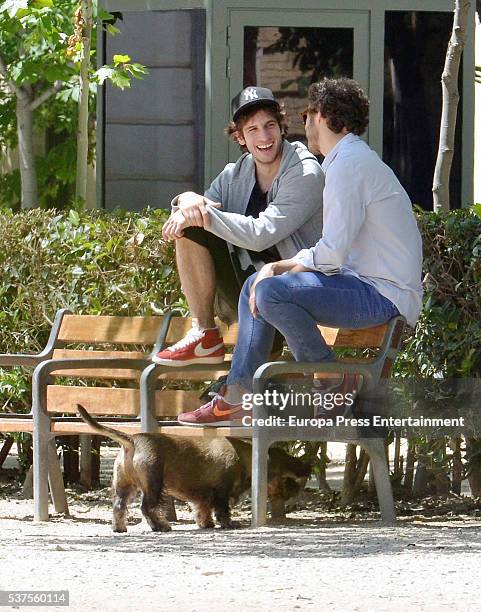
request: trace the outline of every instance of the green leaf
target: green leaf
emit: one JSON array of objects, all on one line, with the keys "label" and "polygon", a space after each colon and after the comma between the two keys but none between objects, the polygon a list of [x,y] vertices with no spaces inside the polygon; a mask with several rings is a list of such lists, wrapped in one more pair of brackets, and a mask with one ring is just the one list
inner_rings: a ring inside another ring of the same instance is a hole
[{"label": "green leaf", "polygon": [[103,21],[112,20],[114,19],[114,16],[109,12],[102,8],[99,8],[97,16],[99,20]]},{"label": "green leaf", "polygon": [[80,222],[80,217],[78,212],[73,209],[72,208],[69,212],[69,219],[73,226],[78,226]]},{"label": "green leaf", "polygon": [[113,73],[111,77],[112,84],[118,87],[123,90],[123,89],[127,87],[128,89],[130,86],[130,80],[128,76],[122,71],[113,71]]},{"label": "green leaf", "polygon": [[109,66],[104,66],[97,70],[95,74],[100,84],[103,84],[106,79],[111,79],[114,72],[113,68]]},{"label": "green leaf", "polygon": [[112,24],[106,24],[106,30],[108,34],[113,35],[114,35],[120,32],[120,31],[121,30]]},{"label": "green leaf", "polygon": [[0,13],[7,12],[11,18],[18,17],[18,11],[26,10],[28,15],[28,0],[5,0],[0,8]]},{"label": "green leaf", "polygon": [[32,3],[34,7],[39,8],[44,8],[48,7],[49,8],[53,8],[54,5],[53,0],[34,0]]},{"label": "green leaf", "polygon": [[130,62],[131,59],[129,55],[114,54],[113,57],[114,65],[117,66],[120,64],[124,64]]},{"label": "green leaf", "polygon": [[474,204],[471,208],[476,215],[481,218],[481,203],[476,203],[478,204]]}]

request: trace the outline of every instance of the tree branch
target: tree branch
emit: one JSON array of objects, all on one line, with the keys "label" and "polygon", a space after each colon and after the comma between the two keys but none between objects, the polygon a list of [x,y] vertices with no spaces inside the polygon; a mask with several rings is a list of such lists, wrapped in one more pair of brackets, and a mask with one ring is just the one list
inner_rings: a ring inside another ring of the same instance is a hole
[{"label": "tree branch", "polygon": [[22,92],[21,88],[19,87],[12,81],[7,77],[7,67],[5,62],[2,56],[0,54],[0,76],[3,77],[7,87],[13,95],[17,95],[21,96]]},{"label": "tree branch", "polygon": [[56,93],[61,89],[63,85],[63,81],[56,81],[54,86],[44,92],[34,99],[29,106],[29,108],[32,112],[34,110],[42,104],[49,98]]}]

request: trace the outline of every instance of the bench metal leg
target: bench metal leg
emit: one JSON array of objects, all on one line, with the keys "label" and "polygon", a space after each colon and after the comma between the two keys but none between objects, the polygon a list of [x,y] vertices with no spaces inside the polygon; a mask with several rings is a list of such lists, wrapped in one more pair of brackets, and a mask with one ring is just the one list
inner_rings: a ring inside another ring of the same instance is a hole
[{"label": "bench metal leg", "polygon": [[52,498],[56,512],[69,515],[68,504],[64,485],[63,476],[61,471],[56,449],[55,438],[52,438],[48,445],[48,479]]},{"label": "bench metal leg", "polygon": [[258,436],[254,436],[252,442],[252,493],[251,502],[252,514],[251,527],[258,527],[266,524],[267,518],[267,507],[268,461],[268,451],[270,444],[266,439]]},{"label": "bench metal leg", "polygon": [[50,439],[50,434],[45,432],[45,428],[40,427],[38,422],[36,427],[34,427],[33,438],[33,467],[34,501],[34,521],[48,521],[48,450]]},{"label": "bench metal leg", "polygon": [[388,464],[387,464],[383,440],[365,440],[362,445],[369,455],[374,478],[381,515],[383,523],[390,525],[395,524],[396,518],[394,502]]},{"label": "bench metal leg", "polygon": [[88,489],[92,488],[92,436],[88,434],[79,434],[80,448],[80,483]]}]

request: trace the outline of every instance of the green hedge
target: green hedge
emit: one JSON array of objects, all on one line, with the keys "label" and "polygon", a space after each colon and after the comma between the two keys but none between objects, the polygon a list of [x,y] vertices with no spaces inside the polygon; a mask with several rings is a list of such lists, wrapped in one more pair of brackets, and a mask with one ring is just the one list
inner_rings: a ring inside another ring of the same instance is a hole
[{"label": "green hedge", "polygon": [[[64,306],[77,313],[104,314],[159,314],[172,307],[182,312],[186,310],[175,269],[173,244],[162,241],[161,228],[166,216],[166,211],[150,210],[140,213],[58,212],[35,209],[17,214],[0,212],[0,352],[37,352],[44,346],[56,311]],[[470,209],[447,214],[419,213],[419,223],[423,235],[426,295],[422,316],[395,368],[398,374],[428,376],[440,371],[447,376],[478,376],[481,368],[481,221]],[[28,388],[25,375],[17,371],[0,370],[0,405],[14,410],[28,405]]]},{"label": "green hedge", "polygon": [[397,363],[397,373],[430,376],[440,372],[444,377],[479,376],[481,372],[481,220],[470,208],[443,214],[427,213],[418,214],[418,222],[423,238],[424,258],[423,263],[425,292],[423,310],[415,331],[408,340],[406,348]]},{"label": "green hedge", "polygon": [[2,352],[35,352],[43,346],[56,310],[65,307],[82,314],[159,314],[171,306],[184,308],[174,267],[174,246],[162,240],[161,229],[166,217],[166,211],[148,211],[144,214],[132,213],[107,214],[70,211],[66,214],[36,209],[18,214],[0,213],[0,347]]},{"label": "green hedge", "polygon": [[[55,313],[59,308],[68,308],[75,313],[133,315],[160,314],[171,307],[185,313],[186,306],[181,294],[174,264],[174,246],[162,240],[161,229],[166,217],[166,211],[157,210],[140,213],[117,213],[113,214],[71,211],[67,213],[36,209],[15,214],[5,210],[0,213],[0,353],[36,353],[45,346]],[[0,370],[0,407],[14,411],[24,409],[29,405],[29,386],[27,373],[17,370]]]}]

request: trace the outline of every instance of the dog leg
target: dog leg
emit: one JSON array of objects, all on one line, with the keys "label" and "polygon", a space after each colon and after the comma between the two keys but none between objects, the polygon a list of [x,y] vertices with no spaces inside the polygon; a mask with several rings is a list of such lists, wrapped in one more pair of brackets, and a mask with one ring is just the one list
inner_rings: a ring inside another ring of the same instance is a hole
[{"label": "dog leg", "polygon": [[201,529],[210,529],[216,527],[212,518],[212,508],[210,504],[205,500],[193,502],[194,510],[194,516],[197,526]]},{"label": "dog leg", "polygon": [[113,509],[112,528],[114,532],[122,533],[127,532],[127,523],[128,505],[136,495],[137,489],[133,486],[126,487],[115,489],[113,496]]},{"label": "dog leg", "polygon": [[230,509],[228,500],[222,499],[216,499],[214,502],[214,511],[215,517],[218,523],[222,529],[232,529],[236,527],[235,523],[232,522],[230,514]]},{"label": "dog leg", "polygon": [[152,488],[146,491],[143,491],[141,509],[143,514],[152,530],[155,532],[167,532],[171,531],[171,527],[169,523],[166,519],[163,507],[165,504],[162,499],[162,492]]}]

